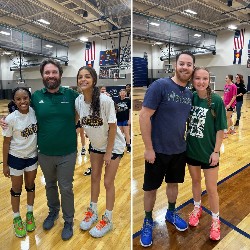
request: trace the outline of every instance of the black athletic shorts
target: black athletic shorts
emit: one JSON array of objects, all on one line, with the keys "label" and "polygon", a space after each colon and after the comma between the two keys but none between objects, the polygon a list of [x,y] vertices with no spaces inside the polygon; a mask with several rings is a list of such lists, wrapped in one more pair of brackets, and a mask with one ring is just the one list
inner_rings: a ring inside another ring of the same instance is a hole
[{"label": "black athletic shorts", "polygon": [[226,110],[228,111],[234,111],[234,108],[230,106],[231,107]]},{"label": "black athletic shorts", "polygon": [[183,153],[171,155],[162,154],[160,153],[156,153],[156,158],[154,163],[153,164],[146,162],[145,163],[145,169],[143,189],[145,191],[149,191],[157,189],[160,187],[163,181],[163,180],[165,176],[165,182],[168,183],[183,183],[184,181],[185,174],[186,158],[186,152],[183,152]]},{"label": "black athletic shorts", "polygon": [[197,160],[187,157],[187,164],[194,166],[200,166],[202,170],[203,169],[207,169],[214,168],[218,166],[219,166],[219,161],[218,164],[214,166],[210,166],[209,164],[201,162]]},{"label": "black athletic shorts", "polygon": [[[91,144],[89,144],[89,152],[91,152],[101,154],[105,154],[105,152],[103,152],[96,150],[92,148]],[[119,157],[121,159],[122,158],[124,154],[118,154],[112,153],[111,161],[112,160],[114,160]]]},{"label": "black athletic shorts", "polygon": [[84,126],[82,125],[81,124],[79,119],[78,121],[75,127],[77,128],[75,129],[79,128],[82,128]]}]

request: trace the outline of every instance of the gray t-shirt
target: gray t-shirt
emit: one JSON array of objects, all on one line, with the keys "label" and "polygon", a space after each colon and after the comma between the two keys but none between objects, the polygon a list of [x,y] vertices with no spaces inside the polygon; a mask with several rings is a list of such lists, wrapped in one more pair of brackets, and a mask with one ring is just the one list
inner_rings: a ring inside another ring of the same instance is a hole
[{"label": "gray t-shirt", "polygon": [[[98,118],[91,116],[90,111],[90,104],[87,104],[84,100],[84,96],[80,95],[76,98],[75,103],[75,107],[80,117],[81,122],[88,137],[91,143],[92,148],[102,152],[106,152],[106,150],[108,139],[109,123],[116,123],[116,116],[114,103],[111,98],[104,94],[100,94],[100,117]],[[118,126],[117,129],[114,145],[112,152],[118,154],[123,154],[126,145],[124,137],[121,131]]]},{"label": "gray t-shirt", "polygon": [[150,85],[147,91],[143,102],[143,106],[153,110],[155,110],[155,112],[151,119],[152,129],[152,141],[155,152],[169,155],[183,153],[186,149],[186,143],[184,138],[186,127],[186,122],[189,116],[192,104],[192,93],[185,87],[179,86],[169,78],[162,78],[157,80]]}]

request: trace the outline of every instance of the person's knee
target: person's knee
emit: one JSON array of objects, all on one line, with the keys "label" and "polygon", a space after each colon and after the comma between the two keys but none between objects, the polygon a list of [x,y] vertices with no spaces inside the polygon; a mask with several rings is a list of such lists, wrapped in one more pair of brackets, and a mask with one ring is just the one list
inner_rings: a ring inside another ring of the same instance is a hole
[{"label": "person's knee", "polygon": [[34,182],[32,183],[26,183],[25,188],[27,193],[28,192],[34,192],[35,190],[35,186]]},{"label": "person's knee", "polygon": [[200,185],[201,183],[201,179],[203,178],[199,177],[192,177],[192,184],[195,185]]},{"label": "person's knee", "polygon": [[104,185],[106,190],[114,187],[114,180],[104,179]]},{"label": "person's knee", "polygon": [[212,197],[215,196],[219,195],[218,194],[217,189],[217,185],[207,185],[207,187],[206,187],[208,195]]},{"label": "person's knee", "polygon": [[14,189],[12,188],[11,187],[10,192],[11,196],[16,197],[20,197],[21,195],[22,189],[20,188],[21,189],[15,188]]}]

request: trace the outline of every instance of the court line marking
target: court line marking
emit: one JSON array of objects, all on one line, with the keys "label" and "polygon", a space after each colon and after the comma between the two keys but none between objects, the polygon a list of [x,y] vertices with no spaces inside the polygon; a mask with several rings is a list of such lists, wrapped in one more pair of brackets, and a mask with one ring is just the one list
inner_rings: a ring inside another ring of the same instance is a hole
[{"label": "court line marking", "polygon": [[[232,229],[236,231],[242,235],[250,239],[250,234],[242,230],[236,226],[232,224],[226,220],[220,217],[221,222],[223,223]],[[223,179],[217,183],[217,187],[218,186],[227,180],[231,178],[245,169],[250,166],[250,163],[248,163],[248,164],[241,168],[237,170]],[[193,197],[182,204],[178,207],[176,208],[176,212],[177,211],[183,208],[189,204],[193,202]],[[141,230],[139,230],[139,231],[133,234],[133,240],[141,234]],[[211,215],[211,211],[203,206],[202,206],[205,212],[206,212]],[[204,190],[201,195],[202,196],[206,194],[207,192],[208,191]]]}]

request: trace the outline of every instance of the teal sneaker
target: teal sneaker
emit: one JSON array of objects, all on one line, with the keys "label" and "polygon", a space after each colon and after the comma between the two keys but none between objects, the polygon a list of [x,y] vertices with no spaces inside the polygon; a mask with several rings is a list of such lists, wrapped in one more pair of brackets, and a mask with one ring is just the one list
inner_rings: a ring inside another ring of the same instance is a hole
[{"label": "teal sneaker", "polygon": [[35,220],[33,214],[34,213],[30,211],[26,213],[26,230],[27,232],[31,232],[35,230],[36,226],[35,224]]}]

